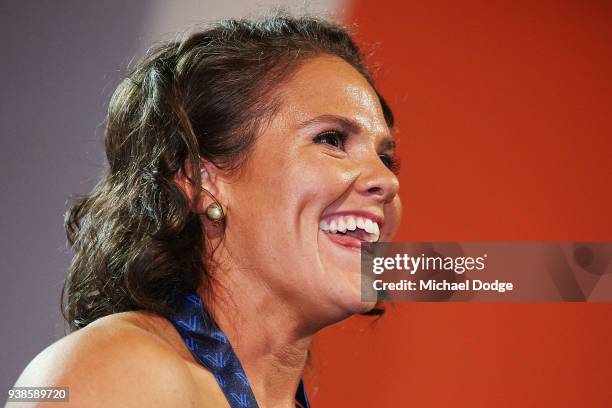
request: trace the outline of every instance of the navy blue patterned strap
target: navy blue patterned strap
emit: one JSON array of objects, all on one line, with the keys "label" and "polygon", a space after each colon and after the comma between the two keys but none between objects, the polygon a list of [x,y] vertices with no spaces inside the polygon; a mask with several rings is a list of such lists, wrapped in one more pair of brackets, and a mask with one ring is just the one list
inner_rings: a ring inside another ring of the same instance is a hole
[{"label": "navy blue patterned strap", "polygon": [[[212,373],[223,391],[231,408],[259,408],[244,371],[227,338],[204,308],[200,298],[196,293],[190,293],[176,312],[165,315],[174,326],[196,359]],[[306,408],[310,408],[306,395],[304,384],[301,380],[296,395],[296,405]]]}]

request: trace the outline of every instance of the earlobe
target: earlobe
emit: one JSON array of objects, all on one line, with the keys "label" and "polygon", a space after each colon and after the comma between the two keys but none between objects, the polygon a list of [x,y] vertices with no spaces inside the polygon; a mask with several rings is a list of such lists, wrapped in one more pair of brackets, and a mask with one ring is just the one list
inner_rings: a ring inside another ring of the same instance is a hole
[{"label": "earlobe", "polygon": [[[219,173],[220,169],[212,163],[201,158],[199,169],[193,172],[193,167],[189,161],[186,161],[184,166],[178,171],[175,177],[175,181],[187,199],[192,210],[197,213],[202,214],[206,214],[211,203],[218,203],[223,200],[219,195],[219,189],[217,185],[221,180]],[[199,171],[199,184],[197,175]]]},{"label": "earlobe", "polygon": [[209,219],[213,221],[220,221],[225,217],[226,209],[225,197],[223,196],[222,185],[224,180],[223,170],[210,161],[200,159],[200,177],[201,183],[200,187],[199,214],[206,214]]},{"label": "earlobe", "polygon": [[214,201],[206,206],[205,213],[208,219],[214,222],[219,222],[225,217],[225,213],[222,206],[218,203],[217,198],[218,192],[216,187],[212,181],[207,169],[204,166],[201,171],[202,190],[208,193]]},{"label": "earlobe", "polygon": [[[204,213],[207,219],[216,225],[221,225],[225,220],[226,211],[221,203],[222,197],[219,196],[219,188],[217,183],[221,183],[222,177],[219,177],[220,169],[212,163],[201,159],[200,170],[202,194],[199,201],[201,208],[200,214]],[[204,198],[203,195],[209,196]]]}]

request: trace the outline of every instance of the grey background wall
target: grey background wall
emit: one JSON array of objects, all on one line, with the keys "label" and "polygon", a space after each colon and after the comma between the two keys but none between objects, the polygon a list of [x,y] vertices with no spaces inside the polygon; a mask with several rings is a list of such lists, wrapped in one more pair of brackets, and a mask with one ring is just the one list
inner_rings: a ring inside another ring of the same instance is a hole
[{"label": "grey background wall", "polygon": [[113,0],[91,2],[67,1],[13,1],[0,3],[0,39],[2,43],[0,57],[0,271],[2,278],[0,289],[1,336],[0,341],[0,383],[5,389],[12,386],[27,363],[49,344],[63,336],[64,332],[59,306],[61,288],[71,257],[63,232],[63,214],[71,197],[89,192],[105,168],[103,149],[103,121],[109,98],[132,58],[141,56],[153,41],[170,38],[192,24],[222,17],[256,15],[278,4],[295,13],[311,12],[337,18],[342,15],[343,3],[337,0],[312,1],[258,2],[235,0],[228,2],[198,1],[151,1],[129,2]]}]

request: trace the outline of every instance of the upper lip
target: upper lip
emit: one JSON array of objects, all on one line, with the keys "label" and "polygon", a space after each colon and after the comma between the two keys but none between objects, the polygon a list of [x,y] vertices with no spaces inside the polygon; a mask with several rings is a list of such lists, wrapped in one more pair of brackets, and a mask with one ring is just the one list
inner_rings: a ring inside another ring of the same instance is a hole
[{"label": "upper lip", "polygon": [[379,229],[381,229],[384,222],[384,216],[365,210],[342,210],[344,211],[339,211],[324,215],[320,220],[326,220],[332,217],[337,216],[354,216],[366,218],[370,219],[378,224]]}]

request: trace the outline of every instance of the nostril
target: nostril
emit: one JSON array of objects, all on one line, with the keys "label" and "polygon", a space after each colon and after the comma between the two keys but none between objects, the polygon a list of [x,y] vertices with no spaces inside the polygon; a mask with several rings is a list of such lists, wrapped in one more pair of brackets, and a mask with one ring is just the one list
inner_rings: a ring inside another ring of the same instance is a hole
[{"label": "nostril", "polygon": [[368,193],[373,194],[381,194],[382,192],[382,188],[380,187],[372,187],[368,189]]}]

